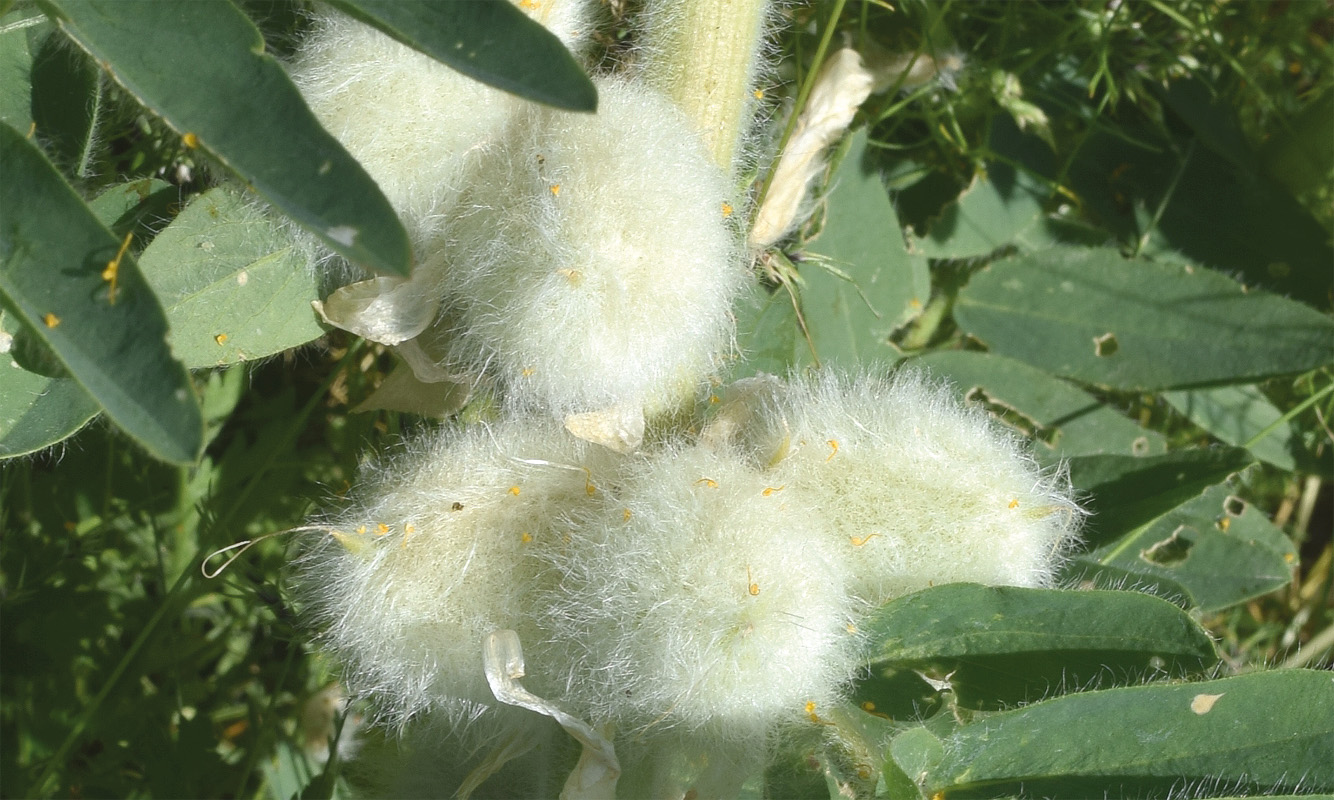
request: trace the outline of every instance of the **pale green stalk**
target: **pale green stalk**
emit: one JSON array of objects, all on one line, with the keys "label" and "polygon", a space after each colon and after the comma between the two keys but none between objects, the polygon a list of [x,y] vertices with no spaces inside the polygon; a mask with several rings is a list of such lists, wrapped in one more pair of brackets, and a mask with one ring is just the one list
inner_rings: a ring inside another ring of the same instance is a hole
[{"label": "pale green stalk", "polygon": [[749,119],[750,91],[762,34],[767,0],[669,0],[650,4],[643,39],[648,53],[643,76],[668,94],[698,127],[715,162],[730,174],[742,133]]}]

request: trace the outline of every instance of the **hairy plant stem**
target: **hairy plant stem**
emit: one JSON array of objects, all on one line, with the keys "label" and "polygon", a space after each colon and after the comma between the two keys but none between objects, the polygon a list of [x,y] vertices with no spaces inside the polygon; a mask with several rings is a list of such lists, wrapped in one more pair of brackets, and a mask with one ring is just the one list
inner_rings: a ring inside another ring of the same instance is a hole
[{"label": "hairy plant stem", "polygon": [[649,16],[644,33],[648,54],[644,77],[664,90],[698,127],[715,162],[730,174],[733,169],[738,143],[749,115],[750,98],[748,94],[763,32],[766,0],[673,0]]}]

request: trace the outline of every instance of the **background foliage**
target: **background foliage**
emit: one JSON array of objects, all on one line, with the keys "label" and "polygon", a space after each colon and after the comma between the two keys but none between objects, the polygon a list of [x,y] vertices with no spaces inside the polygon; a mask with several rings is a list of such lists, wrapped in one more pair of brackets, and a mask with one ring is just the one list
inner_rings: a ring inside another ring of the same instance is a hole
[{"label": "background foliage", "polygon": [[[926,366],[1029,438],[1044,462],[1065,461],[1096,516],[1056,591],[943,586],[893,602],[877,616],[875,669],[834,729],[752,784],[758,796],[915,796],[1243,794],[1334,790],[1334,687],[1329,670],[1334,639],[1330,524],[1334,327],[1330,319],[1334,213],[1334,20],[1325,3],[943,3],[824,0],[788,7],[769,98],[796,96],[835,31],[863,50],[947,66],[932,80],[875,94],[829,170],[816,215],[761,264],[767,279],[738,310],[740,356],[730,377],[838,363],[882,370],[907,362]],[[5,377],[0,386],[0,792],[7,796],[287,797],[343,792],[336,765],[314,755],[326,731],[308,720],[336,672],[307,648],[283,589],[284,536],[263,539],[213,579],[199,569],[209,552],[289,528],[351,486],[359,459],[435,422],[386,411],[354,413],[393,365],[381,349],[320,328],[308,305],[321,291],[286,233],[252,201],[252,191],[359,263],[391,272],[407,268],[403,231],[366,175],[315,122],[258,41],[281,58],[304,24],[299,2],[190,3],[177,19],[154,3],[53,0],[0,3],[0,339]],[[474,75],[567,107],[589,107],[588,81],[504,3],[431,21],[392,19],[392,4],[344,1],[338,5],[393,29],[433,31],[412,44],[443,54],[454,37],[507,57],[460,65]],[[622,3],[601,44],[614,55],[628,52]],[[1126,731],[1176,731],[1150,747]]]}]

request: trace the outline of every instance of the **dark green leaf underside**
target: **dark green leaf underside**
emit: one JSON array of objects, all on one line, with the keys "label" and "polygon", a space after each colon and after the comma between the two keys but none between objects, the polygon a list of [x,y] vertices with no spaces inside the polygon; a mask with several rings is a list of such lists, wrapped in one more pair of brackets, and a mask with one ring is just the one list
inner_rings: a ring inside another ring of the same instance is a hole
[{"label": "dark green leaf underside", "polygon": [[264,197],[336,251],[359,264],[375,270],[407,275],[410,261],[409,243],[402,225],[368,174],[318,123],[277,61],[265,53],[259,30],[229,2],[160,3],[155,0],[47,0],[59,13],[61,29],[99,62],[126,90],[185,137],[187,146],[195,143],[221,161]]},{"label": "dark green leaf underside", "polygon": [[330,0],[335,7],[475,79],[518,96],[568,110],[594,112],[598,97],[591,81],[558,38],[507,0],[475,0],[471,2],[402,2],[398,0]]},{"label": "dark green leaf underside", "polygon": [[102,405],[111,419],[158,457],[174,462],[193,462],[202,445],[202,419],[186,369],[173,358],[165,340],[167,325],[160,305],[128,252],[120,259],[113,291],[104,271],[117,254],[118,243],[38,150],[11,128],[0,124],[0,151],[6,172],[0,194],[0,299],[53,354],[82,388]]}]

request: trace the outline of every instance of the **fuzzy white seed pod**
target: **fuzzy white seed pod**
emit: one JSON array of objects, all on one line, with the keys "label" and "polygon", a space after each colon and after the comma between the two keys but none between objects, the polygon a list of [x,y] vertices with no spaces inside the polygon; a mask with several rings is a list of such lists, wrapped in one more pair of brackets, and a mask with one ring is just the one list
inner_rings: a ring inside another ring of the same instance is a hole
[{"label": "fuzzy white seed pod", "polygon": [[353,694],[371,696],[383,721],[399,725],[420,712],[438,710],[458,722],[468,720],[497,705],[483,670],[484,637],[500,628],[532,633],[525,597],[541,579],[542,565],[530,555],[539,542],[561,536],[560,516],[593,498],[599,467],[586,459],[587,446],[553,425],[515,421],[442,435],[376,467],[348,510],[333,517],[298,564],[297,584],[321,643],[344,663],[344,681]]},{"label": "fuzzy white seed pod", "polygon": [[652,411],[672,406],[690,394],[731,340],[730,306],[749,276],[729,215],[730,188],[681,113],[659,92],[617,79],[598,79],[600,106],[597,115],[579,115],[530,106],[516,122],[505,158],[486,161],[475,173],[447,230],[449,267],[441,269],[454,326],[451,359],[457,369],[489,372],[499,377],[513,404],[557,416],[617,408]]},{"label": "fuzzy white seed pod", "polygon": [[582,519],[568,547],[549,556],[564,578],[537,606],[545,610],[540,626],[547,632],[545,661],[567,666],[563,700],[596,723],[608,720],[635,739],[681,730],[701,732],[720,745],[761,743],[777,723],[807,719],[807,703],[830,703],[855,670],[858,641],[850,626],[861,607],[846,594],[847,567],[821,530],[826,523],[801,494],[767,482],[768,477],[729,454],[693,445],[672,447],[625,462],[617,491],[596,515]]},{"label": "fuzzy white seed pod", "polygon": [[833,522],[832,533],[853,571],[852,593],[873,606],[934,584],[966,580],[995,585],[1039,586],[1048,584],[1063,555],[1073,543],[1082,515],[1061,472],[1043,472],[1015,439],[980,410],[962,406],[942,387],[916,372],[903,371],[891,378],[820,376],[749,393],[744,399],[761,407],[743,420],[745,429],[737,438],[758,464],[771,464],[772,479],[812,493]]}]

